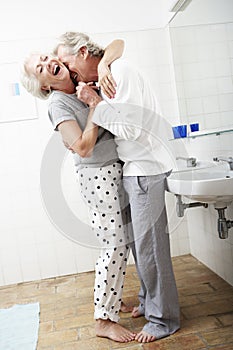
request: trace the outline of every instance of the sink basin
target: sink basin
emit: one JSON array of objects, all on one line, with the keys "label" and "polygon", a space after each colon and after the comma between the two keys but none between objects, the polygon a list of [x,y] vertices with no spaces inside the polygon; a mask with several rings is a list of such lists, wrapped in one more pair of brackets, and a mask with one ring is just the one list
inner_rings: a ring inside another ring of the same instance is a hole
[{"label": "sink basin", "polygon": [[190,170],[182,171],[177,171],[173,173],[169,176],[167,180],[168,184],[168,191],[174,194],[181,195],[196,201],[206,203],[213,203],[216,208],[226,207],[228,205],[233,201],[233,171],[228,168],[230,167],[225,168],[221,166],[214,166],[207,168],[202,168]]}]

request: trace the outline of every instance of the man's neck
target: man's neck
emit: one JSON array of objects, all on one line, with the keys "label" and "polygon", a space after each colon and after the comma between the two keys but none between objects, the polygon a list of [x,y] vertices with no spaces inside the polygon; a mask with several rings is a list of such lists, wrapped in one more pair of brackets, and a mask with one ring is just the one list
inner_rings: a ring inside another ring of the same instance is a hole
[{"label": "man's neck", "polygon": [[90,56],[91,63],[89,73],[90,78],[89,81],[98,82],[98,65],[101,59],[101,57],[97,56]]}]

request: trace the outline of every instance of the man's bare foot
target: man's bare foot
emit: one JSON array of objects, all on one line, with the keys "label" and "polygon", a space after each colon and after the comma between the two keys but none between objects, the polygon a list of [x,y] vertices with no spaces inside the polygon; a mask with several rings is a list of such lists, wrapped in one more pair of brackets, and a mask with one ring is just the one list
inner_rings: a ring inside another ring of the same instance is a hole
[{"label": "man's bare foot", "polygon": [[152,342],[156,340],[156,337],[144,331],[139,332],[136,336],[135,339],[136,340],[141,343],[145,343]]},{"label": "man's bare foot", "polygon": [[128,330],[119,324],[112,321],[108,319],[109,320],[98,319],[96,322],[96,335],[100,337],[103,337],[108,338],[115,341],[124,343],[125,342],[129,342],[134,340],[136,334]]},{"label": "man's bare foot", "polygon": [[133,311],[134,307],[130,305],[125,304],[122,300],[121,304],[120,311],[124,313],[128,313]]},{"label": "man's bare foot", "polygon": [[134,307],[132,311],[132,316],[133,318],[137,318],[143,316],[143,314],[139,311],[139,307]]}]

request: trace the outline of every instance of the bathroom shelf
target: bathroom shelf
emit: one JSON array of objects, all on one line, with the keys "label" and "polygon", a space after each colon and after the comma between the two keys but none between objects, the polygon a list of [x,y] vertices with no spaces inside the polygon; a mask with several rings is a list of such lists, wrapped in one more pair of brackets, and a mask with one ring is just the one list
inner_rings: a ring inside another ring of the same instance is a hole
[{"label": "bathroom shelf", "polygon": [[190,133],[187,137],[188,138],[193,138],[205,136],[214,135],[218,136],[218,135],[226,133],[233,132],[233,128],[229,128],[231,129],[226,129],[216,130],[218,129],[214,130],[215,129],[207,131],[197,132]]},{"label": "bathroom shelf", "polygon": [[218,135],[223,134],[233,132],[233,126],[232,128],[224,129],[214,129],[199,131],[191,133],[186,137],[182,138],[176,138],[170,139],[170,141],[177,140],[187,139],[200,137],[212,135],[220,136]]}]

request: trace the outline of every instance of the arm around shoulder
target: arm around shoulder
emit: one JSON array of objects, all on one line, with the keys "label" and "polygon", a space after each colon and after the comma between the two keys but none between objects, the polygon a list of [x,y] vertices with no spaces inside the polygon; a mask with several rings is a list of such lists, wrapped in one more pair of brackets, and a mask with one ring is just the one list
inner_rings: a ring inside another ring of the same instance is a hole
[{"label": "arm around shoulder", "polygon": [[112,63],[116,60],[121,57],[124,51],[124,40],[120,39],[114,39],[105,49],[104,55],[100,61],[98,67],[98,81],[103,93],[109,98],[113,98],[116,92],[115,87],[116,87],[116,83],[111,73],[110,68],[111,63]]}]

